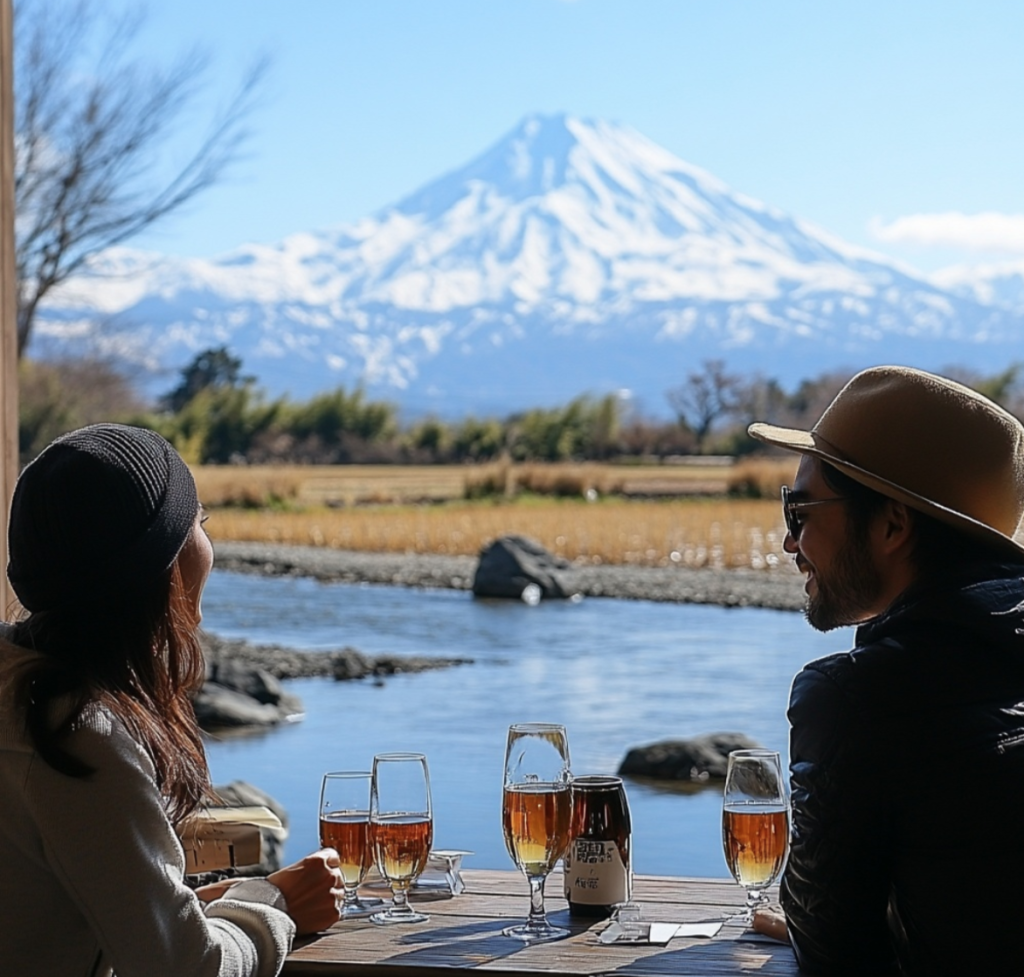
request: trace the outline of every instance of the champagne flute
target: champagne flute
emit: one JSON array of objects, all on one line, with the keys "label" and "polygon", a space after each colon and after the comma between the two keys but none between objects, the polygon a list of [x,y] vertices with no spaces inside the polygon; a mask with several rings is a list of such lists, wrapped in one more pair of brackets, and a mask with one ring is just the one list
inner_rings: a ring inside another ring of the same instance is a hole
[{"label": "champagne flute", "polygon": [[390,884],[393,895],[392,905],[370,917],[371,921],[380,925],[421,922],[430,919],[427,915],[414,911],[408,903],[408,891],[426,866],[433,838],[432,812],[428,770],[425,755],[410,753],[378,754],[374,757],[370,801],[370,838],[376,864],[383,878]]},{"label": "champagne flute", "polygon": [[565,727],[556,724],[528,723],[509,727],[505,758],[502,818],[505,842],[510,856],[527,878],[530,888],[530,911],[526,923],[503,929],[504,934],[531,944],[569,936],[569,930],[552,925],[547,918],[544,906],[544,883],[549,873],[568,847],[572,805],[569,749]]},{"label": "champagne flute", "polygon": [[785,787],[780,757],[777,752],[762,750],[736,750],[729,754],[723,801],[723,845],[726,862],[732,875],[746,889],[746,904],[743,911],[731,918],[750,925],[754,910],[769,902],[765,890],[779,878],[784,867],[789,849],[790,806]]},{"label": "champagne flute", "polygon": [[379,899],[360,899],[357,890],[372,862],[372,855],[369,839],[369,807],[371,776],[370,771],[345,771],[324,773],[321,784],[319,814],[320,846],[334,848],[339,856],[344,893],[343,899],[338,902],[339,918],[343,920],[367,915],[384,901]]}]

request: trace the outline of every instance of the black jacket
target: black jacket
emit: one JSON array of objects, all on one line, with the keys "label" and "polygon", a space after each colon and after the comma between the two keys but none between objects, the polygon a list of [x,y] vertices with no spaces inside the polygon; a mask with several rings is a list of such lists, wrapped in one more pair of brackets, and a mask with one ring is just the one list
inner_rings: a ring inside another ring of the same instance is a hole
[{"label": "black jacket", "polygon": [[968,568],[939,582],[910,587],[886,613],[857,629],[855,650],[811,662],[795,678],[790,702],[793,844],[782,885],[782,900],[801,971],[811,974],[891,974],[926,975],[1024,974],[1024,889],[1024,565],[987,565]]}]

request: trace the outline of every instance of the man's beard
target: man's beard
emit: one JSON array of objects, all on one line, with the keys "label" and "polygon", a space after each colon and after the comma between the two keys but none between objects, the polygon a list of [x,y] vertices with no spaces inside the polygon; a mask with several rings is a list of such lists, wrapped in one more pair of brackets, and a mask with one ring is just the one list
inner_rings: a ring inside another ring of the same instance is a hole
[{"label": "man's beard", "polygon": [[805,614],[808,623],[817,630],[824,632],[840,627],[859,623],[865,619],[866,609],[874,606],[882,589],[881,577],[872,560],[867,540],[867,532],[850,532],[849,544],[840,550],[827,576],[815,573],[816,594],[808,597]]}]

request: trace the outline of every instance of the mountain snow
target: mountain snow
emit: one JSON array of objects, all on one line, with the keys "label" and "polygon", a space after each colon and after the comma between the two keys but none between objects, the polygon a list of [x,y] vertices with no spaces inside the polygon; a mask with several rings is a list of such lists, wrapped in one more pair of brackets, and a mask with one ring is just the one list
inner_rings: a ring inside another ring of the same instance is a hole
[{"label": "mountain snow", "polygon": [[1018,272],[1016,289],[952,274],[931,280],[728,188],[723,183],[623,125],[558,116],[531,116],[475,160],[378,213],[349,226],[289,236],[277,246],[248,245],[213,260],[177,259],[120,248],[103,254],[87,277],[69,283],[48,304],[38,330],[40,347],[89,342],[154,367],[178,368],[200,350],[225,343],[268,391],[303,397],[328,387],[361,383],[374,395],[390,397],[415,412],[482,413],[563,401],[581,393],[629,390],[653,410],[664,410],[664,392],[708,357],[791,381],[826,369],[897,360],[924,366],[1006,364],[1024,322],[1024,277]]},{"label": "mountain snow", "polygon": [[998,306],[1024,317],[1024,260],[1019,259],[990,264],[952,267],[933,273],[931,280],[941,287],[960,295],[972,298],[982,304]]}]

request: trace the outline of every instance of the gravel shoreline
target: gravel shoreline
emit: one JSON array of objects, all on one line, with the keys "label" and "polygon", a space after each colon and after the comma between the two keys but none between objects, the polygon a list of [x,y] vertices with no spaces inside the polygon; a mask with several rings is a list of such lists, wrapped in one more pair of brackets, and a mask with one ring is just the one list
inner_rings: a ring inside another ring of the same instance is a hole
[{"label": "gravel shoreline", "polygon": [[[691,568],[683,567],[580,566],[573,569],[579,591],[583,596],[717,605],[725,607],[757,607],[797,611],[804,608],[803,578],[789,563],[771,570]],[[371,583],[414,587],[470,590],[477,561],[475,557],[414,554],[369,553],[322,548],[255,543],[216,542],[216,565],[219,569],[265,575],[304,576],[327,582]]]}]

